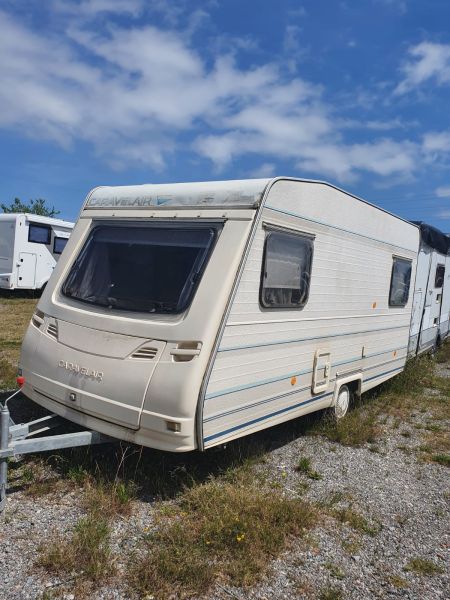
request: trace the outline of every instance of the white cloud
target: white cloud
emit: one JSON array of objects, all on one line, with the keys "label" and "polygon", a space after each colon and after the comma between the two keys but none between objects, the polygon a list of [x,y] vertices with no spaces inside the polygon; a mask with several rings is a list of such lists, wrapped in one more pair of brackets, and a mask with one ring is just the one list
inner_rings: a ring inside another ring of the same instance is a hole
[{"label": "white cloud", "polygon": [[[186,32],[135,23],[126,29],[112,23],[105,29],[83,25],[75,20],[64,34],[50,36],[33,32],[0,11],[0,79],[0,127],[20,130],[23,134],[55,141],[65,147],[78,140],[92,144],[97,154],[114,167],[142,163],[156,169],[164,169],[167,156],[178,148],[179,136],[183,136],[183,150],[189,149],[212,162],[219,171],[240,157],[250,154],[261,157],[261,172],[271,173],[274,161],[285,158],[298,168],[348,181],[365,171],[383,177],[410,177],[419,162],[420,144],[376,136],[388,128],[379,122],[369,122],[364,128],[371,131],[370,141],[352,144],[345,139],[346,127],[336,114],[337,109],[325,102],[322,88],[297,76],[286,77],[283,63],[272,62],[249,68],[240,68],[231,55],[219,50],[208,61],[191,46]],[[93,17],[113,5],[118,12],[128,10],[132,17],[143,3],[137,1],[112,3],[105,0],[82,0],[83,11]],[[434,151],[432,138],[431,134],[423,143],[428,152]]]},{"label": "white cloud", "polygon": [[423,148],[425,152],[430,153],[446,153],[450,152],[450,131],[446,131],[442,132],[430,132],[424,135],[423,142]]},{"label": "white cloud", "polygon": [[274,163],[269,163],[267,162],[262,164],[258,167],[249,172],[249,177],[258,178],[263,178],[275,176],[276,166]]},{"label": "white cloud", "polygon": [[442,44],[430,42],[423,42],[415,46],[409,48],[410,60],[405,63],[402,69],[404,77],[394,90],[394,95],[399,95],[404,94],[414,89],[431,80],[435,80],[437,84],[441,85],[450,83],[450,44]]},{"label": "white cloud", "polygon": [[145,6],[145,0],[81,0],[79,3],[72,0],[53,0],[53,6],[54,10],[70,15],[82,16],[91,18],[103,13],[129,14],[135,17],[139,15],[143,10]]},{"label": "white cloud", "polygon": [[438,187],[435,191],[436,196],[441,197],[450,198],[450,185],[446,186],[444,186]]}]

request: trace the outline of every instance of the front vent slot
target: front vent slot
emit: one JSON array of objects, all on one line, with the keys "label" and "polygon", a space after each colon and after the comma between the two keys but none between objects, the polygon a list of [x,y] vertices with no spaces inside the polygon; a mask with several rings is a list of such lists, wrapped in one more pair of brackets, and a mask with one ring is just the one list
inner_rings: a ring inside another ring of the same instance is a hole
[{"label": "front vent slot", "polygon": [[47,331],[48,335],[49,335],[55,339],[59,338],[58,337],[58,328],[56,324],[50,323],[48,326]]},{"label": "front vent slot", "polygon": [[159,349],[152,347],[146,346],[140,348],[130,356],[134,359],[145,360],[152,360],[157,356],[158,350]]}]

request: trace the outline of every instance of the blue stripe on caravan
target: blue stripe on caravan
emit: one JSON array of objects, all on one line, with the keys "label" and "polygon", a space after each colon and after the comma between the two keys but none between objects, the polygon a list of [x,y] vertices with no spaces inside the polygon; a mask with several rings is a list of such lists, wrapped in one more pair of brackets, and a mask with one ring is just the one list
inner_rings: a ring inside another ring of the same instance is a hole
[{"label": "blue stripe on caravan", "polygon": [[[225,416],[253,408],[260,405],[269,403],[276,400],[296,394],[311,388],[310,382],[308,385],[300,388],[297,388],[291,391],[279,394],[275,396],[249,404],[241,406],[235,408],[219,414],[213,415],[204,419],[204,422],[209,422],[213,420],[216,420]],[[334,378],[330,383],[335,382]]]},{"label": "blue stripe on caravan", "polygon": [[303,220],[311,222],[338,230],[371,240],[375,241],[398,248],[408,251],[412,252],[411,248],[405,248],[381,239],[371,237],[352,230],[347,229],[335,226],[325,222],[308,218],[300,214],[284,210],[270,206],[266,204],[265,208],[290,216],[301,218]]},{"label": "blue stripe on caravan", "polygon": [[[203,439],[205,443],[212,440],[243,428],[245,428],[262,421],[278,415],[311,403],[332,395],[335,392],[330,392],[319,396],[315,397],[288,407],[283,408],[258,418],[246,422],[241,424],[211,435]],[[366,381],[372,380],[397,371],[402,370],[402,367],[390,370],[367,379]]]},{"label": "blue stripe on caravan", "polygon": [[403,367],[398,367],[400,368],[393,369],[382,373],[371,377],[364,380],[365,381],[369,381],[383,376],[394,372],[403,370]]},{"label": "blue stripe on caravan", "polygon": [[[214,415],[204,419],[204,423],[219,419],[225,416],[253,408],[260,405],[269,403],[276,400],[298,393],[310,388],[311,384],[298,388],[292,391],[284,393],[250,404],[238,407],[225,412]],[[400,357],[392,361],[389,361],[361,369],[363,371],[369,371],[380,367],[390,363],[397,362],[407,357]],[[368,381],[382,375],[378,375],[376,376],[364,379],[364,381]],[[400,367],[387,372],[388,373],[398,370],[402,370],[404,367]],[[333,379],[328,382],[332,383],[336,380]]]},{"label": "blue stripe on caravan", "polygon": [[[304,371],[299,371],[278,377],[259,381],[255,383],[244,384],[239,386],[235,386],[221,391],[206,394],[205,400],[209,400],[221,396],[240,391],[273,383],[296,376],[307,374],[312,372],[312,368]],[[408,347],[406,346],[399,348],[395,348],[378,353],[373,353],[364,357],[359,357],[349,360],[333,364],[332,366],[340,366],[348,364],[376,356],[378,356],[392,351],[405,349]]]},{"label": "blue stripe on caravan", "polygon": [[249,426],[267,419],[289,411],[299,407],[319,400],[332,395],[333,391],[322,395],[296,404],[292,406],[283,408],[276,411],[267,415],[260,417],[239,425],[230,428],[221,432],[212,435],[205,438],[204,441],[207,442],[211,440],[216,438]]},{"label": "blue stripe on caravan", "polygon": [[354,335],[358,335],[368,333],[378,333],[382,331],[391,331],[397,329],[404,329],[409,326],[401,326],[359,331],[322,336],[302,338],[276,341],[277,342],[270,342],[259,344],[253,344],[231,347],[219,348],[218,353],[222,352],[235,351],[245,349],[255,348],[301,342],[309,341]]}]

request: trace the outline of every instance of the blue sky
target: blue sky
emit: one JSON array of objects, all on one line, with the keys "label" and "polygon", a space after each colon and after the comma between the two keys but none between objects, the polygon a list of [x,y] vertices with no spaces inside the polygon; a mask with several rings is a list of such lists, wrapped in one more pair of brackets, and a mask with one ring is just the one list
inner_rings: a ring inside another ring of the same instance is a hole
[{"label": "blue sky", "polygon": [[450,232],[450,2],[446,0],[376,0],[316,1],[174,0],[0,0],[0,200],[43,197],[60,209],[64,218],[75,219],[87,191],[98,185],[226,179],[281,175],[324,179],[404,217],[429,222]]}]

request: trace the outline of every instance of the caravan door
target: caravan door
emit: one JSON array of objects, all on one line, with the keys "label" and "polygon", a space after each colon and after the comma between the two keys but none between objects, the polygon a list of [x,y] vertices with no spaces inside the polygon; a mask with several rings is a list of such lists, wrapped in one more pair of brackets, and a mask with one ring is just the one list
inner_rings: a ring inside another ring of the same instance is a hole
[{"label": "caravan door", "polygon": [[37,260],[36,254],[32,253],[21,252],[19,255],[18,270],[18,275],[17,288],[35,288],[36,264]]}]

